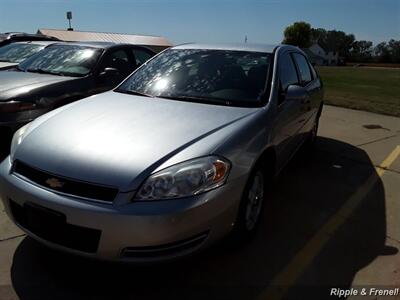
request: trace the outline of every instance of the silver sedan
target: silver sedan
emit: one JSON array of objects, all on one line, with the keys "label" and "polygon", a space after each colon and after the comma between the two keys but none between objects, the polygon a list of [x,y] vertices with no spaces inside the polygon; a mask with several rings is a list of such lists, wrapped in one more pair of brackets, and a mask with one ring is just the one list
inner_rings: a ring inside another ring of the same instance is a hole
[{"label": "silver sedan", "polygon": [[312,145],[316,137],[322,106],[323,93],[321,80],[303,52],[295,47],[283,45],[272,46],[243,44],[237,45],[210,45],[186,44],[168,49],[145,63],[113,91],[97,95],[60,108],[40,117],[19,130],[14,136],[10,156],[0,164],[0,196],[11,219],[29,235],[48,246],[81,255],[110,260],[147,262],[170,259],[193,253],[230,234],[235,241],[242,242],[253,236],[259,223],[267,190],[272,183],[271,178],[281,170],[302,144]]}]

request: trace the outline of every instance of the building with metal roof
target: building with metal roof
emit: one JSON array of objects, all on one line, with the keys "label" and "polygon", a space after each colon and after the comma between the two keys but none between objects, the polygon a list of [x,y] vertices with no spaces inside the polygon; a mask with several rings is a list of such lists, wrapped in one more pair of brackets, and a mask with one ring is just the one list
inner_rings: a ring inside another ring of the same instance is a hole
[{"label": "building with metal roof", "polygon": [[74,31],[58,29],[39,29],[37,33],[52,36],[64,41],[94,42],[107,42],[120,43],[140,45],[146,46],[158,52],[173,45],[170,41],[163,37],[156,36],[138,35],[129,34],[109,33],[101,32],[79,31]]}]

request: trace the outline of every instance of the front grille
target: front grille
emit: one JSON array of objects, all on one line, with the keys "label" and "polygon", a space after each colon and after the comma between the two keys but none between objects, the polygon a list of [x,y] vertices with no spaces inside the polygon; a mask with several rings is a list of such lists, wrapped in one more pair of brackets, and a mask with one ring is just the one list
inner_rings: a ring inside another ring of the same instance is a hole
[{"label": "front grille", "polygon": [[161,245],[156,246],[138,247],[131,247],[125,248],[122,252],[122,256],[126,257],[135,258],[153,258],[172,255],[184,252],[189,250],[194,249],[198,246],[205,240],[208,235],[208,231],[200,234],[187,239],[172,243]]},{"label": "front grille", "polygon": [[56,211],[29,203],[26,203],[22,206],[11,200],[9,200],[12,215],[15,221],[22,227],[43,239],[59,245],[80,251],[90,253],[95,253],[97,250],[101,234],[100,230],[93,229],[70,224],[67,223],[65,215]]},{"label": "front grille", "polygon": [[86,198],[111,202],[114,200],[118,193],[118,189],[111,187],[106,187],[63,177],[39,170],[17,160],[14,165],[13,172],[24,177],[37,184],[53,191],[71,195]]}]

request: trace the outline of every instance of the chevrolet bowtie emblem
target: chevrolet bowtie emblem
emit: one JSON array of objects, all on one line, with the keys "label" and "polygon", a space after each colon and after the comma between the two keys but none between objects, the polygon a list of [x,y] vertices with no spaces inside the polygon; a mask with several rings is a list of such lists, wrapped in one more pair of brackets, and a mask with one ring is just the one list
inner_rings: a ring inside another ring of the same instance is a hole
[{"label": "chevrolet bowtie emblem", "polygon": [[61,188],[63,187],[65,183],[55,178],[50,178],[45,181],[46,183],[49,187],[54,189]]}]

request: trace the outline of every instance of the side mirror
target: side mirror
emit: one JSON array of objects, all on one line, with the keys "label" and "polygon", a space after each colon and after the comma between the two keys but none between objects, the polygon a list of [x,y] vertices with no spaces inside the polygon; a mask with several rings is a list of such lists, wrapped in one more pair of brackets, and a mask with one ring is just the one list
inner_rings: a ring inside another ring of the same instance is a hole
[{"label": "side mirror", "polygon": [[101,72],[99,74],[100,77],[113,77],[121,75],[119,74],[121,73],[117,70],[119,69],[113,68],[108,67],[106,68]]},{"label": "side mirror", "polygon": [[294,100],[302,100],[306,99],[307,95],[307,92],[305,88],[301,86],[297,85],[291,85],[289,86],[288,86],[285,97],[285,100],[289,101]]}]

